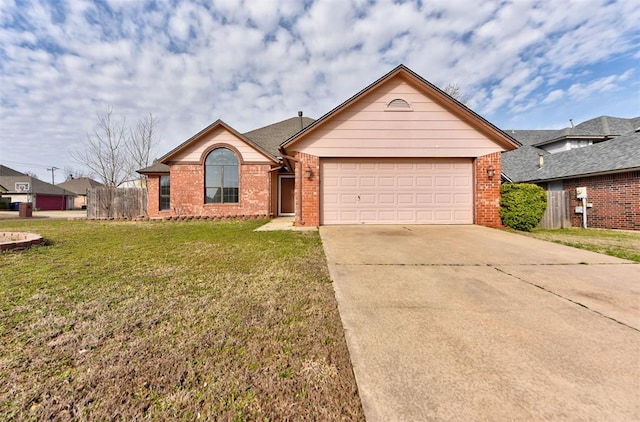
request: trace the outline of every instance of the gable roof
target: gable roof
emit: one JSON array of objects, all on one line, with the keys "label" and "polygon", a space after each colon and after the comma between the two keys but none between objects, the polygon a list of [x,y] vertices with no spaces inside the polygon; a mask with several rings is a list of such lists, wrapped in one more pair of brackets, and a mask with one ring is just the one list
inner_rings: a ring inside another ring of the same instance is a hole
[{"label": "gable roof", "polygon": [[3,165],[0,165],[0,176],[26,176],[26,174],[22,173],[10,168]]},{"label": "gable roof", "polygon": [[103,184],[90,178],[86,177],[81,177],[79,178],[71,179],[61,183],[55,185],[59,187],[77,194],[85,195],[88,189],[95,187],[104,186]]},{"label": "gable roof", "polygon": [[[640,122],[640,118],[625,119],[602,116],[588,121],[569,129],[579,129],[566,138],[571,139],[589,138],[601,135],[606,140],[587,146],[551,154],[538,147],[549,142],[541,141],[531,144],[527,144],[516,150],[502,153],[502,170],[504,175],[513,182],[539,182],[610,173],[640,170],[640,132],[636,132],[634,126]],[[515,136],[525,135],[525,139],[520,140],[526,143],[534,138],[529,132],[550,132],[548,131],[514,131]],[[544,157],[544,164],[539,168],[539,155]],[[627,130],[625,134],[613,136],[613,131],[617,132]],[[557,135],[559,131],[555,131],[551,136]],[[606,132],[610,132],[608,136],[604,136]]]},{"label": "gable roof", "polygon": [[503,147],[509,150],[517,148],[520,144],[513,138],[473,111],[401,63],[400,65],[321,117],[317,120],[281,144],[282,149],[288,148],[309,133],[321,126],[327,121],[340,112],[387,81],[397,76],[403,78],[431,96],[437,103],[461,119],[464,120],[477,130]]},{"label": "gable roof", "polygon": [[246,143],[259,152],[271,161],[277,163],[276,158],[265,150],[265,149],[237,131],[233,128],[221,120],[219,119],[202,130],[163,156],[158,161],[161,163],[166,163],[168,161],[178,153],[186,149],[206,135],[221,127],[228,131],[241,140]]},{"label": "gable roof", "polygon": [[280,144],[314,122],[314,119],[307,117],[294,117],[273,124],[244,133],[244,136],[250,139],[263,148],[275,157],[280,156],[279,149]]},{"label": "gable roof", "polygon": [[622,118],[607,116],[601,116],[586,121],[579,124],[574,127],[566,127],[561,129],[549,130],[506,130],[510,135],[523,145],[531,145],[540,146],[564,139],[605,139],[624,134],[633,132],[640,127],[640,117],[630,118]]},{"label": "gable roof", "polygon": [[22,192],[17,192],[15,189],[15,183],[26,182],[30,183],[31,188],[29,193],[35,194],[52,195],[59,195],[74,196],[76,195],[72,192],[32,177],[25,175],[19,176],[0,176],[0,185],[5,186],[8,194],[18,193],[22,194]]}]

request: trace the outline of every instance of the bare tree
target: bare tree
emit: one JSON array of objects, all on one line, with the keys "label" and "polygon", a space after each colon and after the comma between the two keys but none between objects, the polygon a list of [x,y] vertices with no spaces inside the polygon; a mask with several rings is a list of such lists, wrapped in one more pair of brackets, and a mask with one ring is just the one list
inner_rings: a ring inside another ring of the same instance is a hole
[{"label": "bare tree", "polygon": [[63,170],[63,174],[65,175],[67,181],[68,180],[82,178],[87,177],[91,177],[92,175],[90,173],[83,170],[79,170],[75,168],[69,166],[65,166]]},{"label": "bare tree", "polygon": [[98,122],[92,133],[88,132],[83,151],[71,153],[72,158],[79,163],[83,164],[107,186],[117,187],[126,181],[137,179],[136,170],[149,165],[150,157],[158,141],[157,136],[157,122],[152,113],[140,120],[134,130],[128,127],[125,118],[118,120],[114,118],[112,109],[110,106],[105,113],[97,113]]},{"label": "bare tree", "polygon": [[33,172],[28,171],[24,173],[26,175],[39,180],[39,179],[38,175]]},{"label": "bare tree", "polygon": [[466,105],[469,100],[469,96],[463,93],[462,89],[459,84],[455,83],[448,83],[442,90],[449,95],[461,103]]},{"label": "bare tree", "polygon": [[134,171],[150,165],[152,153],[154,153],[158,143],[158,136],[157,131],[158,121],[150,112],[148,115],[141,119],[135,127],[129,130],[129,137],[126,146],[131,163],[134,167]]}]

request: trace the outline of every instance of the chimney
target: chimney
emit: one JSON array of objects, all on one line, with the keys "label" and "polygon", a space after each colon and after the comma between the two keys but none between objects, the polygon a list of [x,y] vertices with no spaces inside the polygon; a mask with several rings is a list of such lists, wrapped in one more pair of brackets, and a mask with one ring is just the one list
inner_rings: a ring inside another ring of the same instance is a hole
[{"label": "chimney", "polygon": [[544,166],[544,156],[541,152],[539,155],[539,160],[538,167],[541,168]]},{"label": "chimney", "polygon": [[569,119],[571,126],[571,128],[574,128],[574,123],[573,119]]},{"label": "chimney", "polygon": [[298,115],[300,120],[300,130],[304,129],[303,118],[303,111],[298,111]]}]

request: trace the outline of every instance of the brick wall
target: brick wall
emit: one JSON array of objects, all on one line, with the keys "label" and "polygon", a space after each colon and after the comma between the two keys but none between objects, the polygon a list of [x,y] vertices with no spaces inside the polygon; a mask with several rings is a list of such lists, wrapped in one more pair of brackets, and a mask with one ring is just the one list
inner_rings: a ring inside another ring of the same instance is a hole
[{"label": "brick wall", "polygon": [[160,175],[149,175],[147,179],[147,212],[150,217],[156,217],[161,215],[159,209],[159,191]]},{"label": "brick wall", "polygon": [[582,227],[582,215],[574,212],[575,206],[581,205],[581,201],[576,198],[576,188],[582,186],[587,187],[588,202],[594,205],[587,210],[587,219],[588,227],[617,229],[640,230],[640,171],[573,179],[564,181],[564,189],[569,191],[573,226]]},{"label": "brick wall", "polygon": [[[500,207],[500,194],[501,154],[497,152],[476,158],[474,165],[476,190],[475,201],[475,224],[491,227],[502,227],[499,213]],[[494,176],[490,179],[487,173],[488,166],[492,166],[494,170]]]},{"label": "brick wall", "polygon": [[272,177],[269,164],[240,164],[239,202],[234,204],[204,204],[204,166],[197,164],[171,164],[170,168],[171,186],[171,210],[165,211],[159,211],[158,191],[159,187],[159,176],[150,176],[148,184],[148,212],[150,217],[161,216],[227,216],[231,217],[254,216],[269,216],[271,211],[270,182]]},{"label": "brick wall", "polygon": [[[301,161],[296,165],[296,194],[297,204],[295,225],[308,227],[320,225],[320,172],[319,157],[297,152],[294,157]],[[311,171],[311,177],[306,176],[307,171]],[[301,204],[299,203],[300,195],[301,188]]]}]

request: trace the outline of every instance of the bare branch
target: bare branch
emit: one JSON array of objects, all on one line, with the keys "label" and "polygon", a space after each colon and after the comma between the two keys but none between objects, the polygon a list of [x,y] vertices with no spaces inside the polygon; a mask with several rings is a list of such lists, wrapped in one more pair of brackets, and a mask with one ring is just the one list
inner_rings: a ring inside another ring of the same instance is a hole
[{"label": "bare branch", "polygon": [[442,90],[450,96],[455,99],[461,103],[466,105],[469,100],[469,96],[463,93],[462,89],[459,84],[455,83],[448,83]]},{"label": "bare branch", "polygon": [[105,185],[117,187],[125,181],[130,179],[133,173],[131,160],[128,156],[126,145],[126,120],[115,121],[112,116],[112,109],[108,108],[104,114],[97,114],[98,123],[92,134],[87,134],[84,151],[72,152],[71,157],[78,162],[85,165],[92,172],[98,176]]},{"label": "bare branch", "polygon": [[110,106],[105,113],[97,113],[97,123],[92,133],[87,134],[83,151],[71,153],[73,160],[84,165],[106,185],[116,187],[127,181],[142,178],[136,174],[136,170],[151,165],[151,157],[158,144],[158,121],[151,113],[140,120],[134,128],[127,127],[126,119],[115,120]]}]

